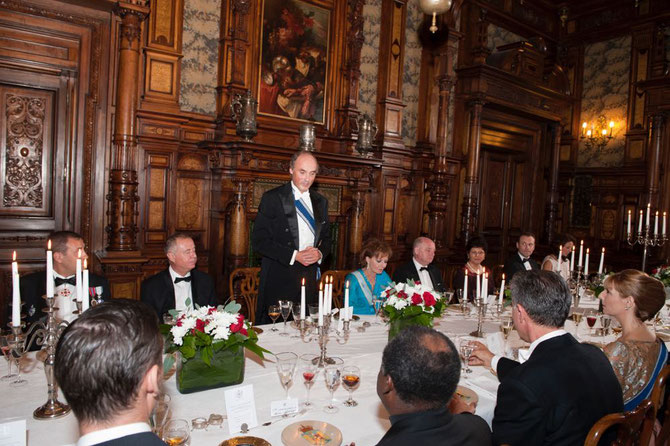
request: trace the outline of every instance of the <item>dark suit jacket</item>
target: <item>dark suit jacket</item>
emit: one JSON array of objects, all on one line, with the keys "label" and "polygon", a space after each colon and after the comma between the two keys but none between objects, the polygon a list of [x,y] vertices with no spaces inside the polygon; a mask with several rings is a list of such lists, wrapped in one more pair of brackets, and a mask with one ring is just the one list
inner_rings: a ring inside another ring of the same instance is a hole
[{"label": "dark suit jacket", "polygon": [[[175,308],[175,298],[174,285],[168,268],[144,280],[141,285],[141,301],[152,307],[156,312],[160,320],[162,320],[162,315]],[[216,292],[213,280],[209,275],[196,269],[190,271],[192,279],[191,285],[192,296],[194,304],[201,306],[216,306],[218,303]]]},{"label": "dark suit jacket", "polygon": [[592,345],[578,343],[569,333],[541,342],[524,364],[504,358],[499,361],[497,371],[500,380],[495,411],[492,424],[494,444],[502,444],[530,446],[535,445],[574,445],[583,444],[587,434],[595,422],[605,415],[623,411],[623,401],[621,388],[608,359],[601,350]]},{"label": "dark suit jacket", "polygon": [[129,435],[98,444],[95,446],[164,446],[167,444],[154,434],[150,432],[143,432],[140,433]]},{"label": "dark suit jacket", "polygon": [[455,445],[487,446],[491,444],[491,434],[487,423],[478,416],[467,413],[453,415],[445,408],[438,410],[428,411],[392,416],[391,420],[392,426],[376,446],[394,446],[423,445],[446,446]]},{"label": "dark suit jacket", "polygon": [[[524,265],[517,251],[505,261],[504,268],[504,272],[508,283],[516,272],[522,271],[526,270]],[[531,258],[530,257],[529,262],[533,270],[540,270],[540,265],[536,261]]]},{"label": "dark suit jacket", "polygon": [[[294,265],[289,265],[293,252],[299,248],[299,239],[298,220],[291,182],[263,193],[251,236],[253,250],[263,257],[262,258],[256,318],[258,324],[269,323],[270,319],[267,315],[268,306],[276,303],[280,298],[298,302],[300,298],[300,285],[302,278],[306,278],[306,303],[316,302],[317,294],[317,270],[319,265],[315,264],[305,267],[295,260]],[[315,222],[315,241],[314,246],[322,252],[322,262],[331,252],[331,237],[328,216],[328,203],[326,198],[314,191],[309,191]]]},{"label": "dark suit jacket", "polygon": [[[454,289],[462,289],[463,287],[465,275],[465,267],[460,268],[455,272],[452,285]],[[469,273],[468,278],[468,294],[467,298],[469,301],[473,301],[476,294],[476,284],[477,276]],[[489,274],[488,283],[488,290],[482,290],[482,295],[486,297],[491,294],[494,294],[496,286],[495,281],[491,274]]]},{"label": "dark suit jacket", "polygon": [[[410,279],[417,281],[419,280],[419,275],[412,259],[409,260],[409,261],[397,267],[394,272],[393,277],[393,281],[397,283],[404,282]],[[446,288],[442,280],[441,273],[439,269],[431,263],[427,268],[435,290],[439,292],[445,292]]]}]

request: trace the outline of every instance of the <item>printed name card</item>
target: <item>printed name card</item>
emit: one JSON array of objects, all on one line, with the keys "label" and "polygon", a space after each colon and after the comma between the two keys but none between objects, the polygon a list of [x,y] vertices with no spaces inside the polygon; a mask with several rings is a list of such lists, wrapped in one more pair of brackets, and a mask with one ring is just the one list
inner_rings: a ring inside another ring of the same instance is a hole
[{"label": "printed name card", "polygon": [[26,422],[25,418],[20,420],[13,420],[0,423],[0,446],[26,446]]},{"label": "printed name card", "polygon": [[242,431],[242,424],[246,424],[248,429],[258,426],[258,423],[253,388],[251,384],[230,389],[225,391],[225,403],[227,414],[229,432],[232,434]]},{"label": "printed name card", "polygon": [[271,417],[280,416],[298,413],[299,411],[299,403],[297,398],[290,398],[271,402]]}]

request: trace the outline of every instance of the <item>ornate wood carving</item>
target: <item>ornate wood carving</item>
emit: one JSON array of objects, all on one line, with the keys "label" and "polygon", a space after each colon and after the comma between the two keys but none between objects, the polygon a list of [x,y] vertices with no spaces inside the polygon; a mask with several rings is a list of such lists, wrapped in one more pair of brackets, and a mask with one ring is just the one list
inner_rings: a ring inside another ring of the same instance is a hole
[{"label": "ornate wood carving", "polygon": [[478,179],[480,150],[481,121],[482,109],[484,104],[483,100],[475,100],[470,105],[470,111],[471,115],[470,120],[469,140],[467,166],[463,194],[461,226],[462,241],[465,245],[472,234],[476,232],[478,213],[479,177]]},{"label": "ornate wood carving", "polygon": [[547,204],[545,210],[545,233],[546,242],[549,246],[553,246],[553,242],[556,223],[558,212],[558,203],[559,195],[558,182],[560,155],[562,128],[561,124],[554,124],[552,136],[552,153],[549,180],[549,190]]},{"label": "ornate wood carving", "polygon": [[349,210],[349,229],[348,250],[349,254],[346,266],[353,269],[358,265],[358,257],[362,247],[363,236],[365,224],[364,216],[365,214],[365,192],[361,190],[355,190],[352,195],[352,204]]},{"label": "ornate wood carving", "polygon": [[667,114],[658,112],[650,117],[650,130],[649,155],[647,165],[647,172],[645,190],[645,194],[646,202],[651,204],[653,208],[657,208],[659,204],[659,183],[661,159],[662,147],[662,134]]}]

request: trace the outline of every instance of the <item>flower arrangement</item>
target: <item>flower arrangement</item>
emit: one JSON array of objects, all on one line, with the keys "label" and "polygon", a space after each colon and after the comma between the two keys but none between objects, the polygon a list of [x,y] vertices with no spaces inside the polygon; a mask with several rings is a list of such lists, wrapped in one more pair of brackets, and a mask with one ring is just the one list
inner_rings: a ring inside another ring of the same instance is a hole
[{"label": "flower arrangement", "polygon": [[433,319],[441,316],[445,307],[445,303],[442,294],[424,287],[419,281],[414,281],[410,279],[407,283],[393,283],[382,292],[382,296],[386,298],[383,308],[384,313],[388,318],[391,325],[390,338],[396,335],[404,326],[412,324],[417,325],[432,326]]},{"label": "flower arrangement", "polygon": [[660,280],[666,288],[670,287],[670,265],[663,265],[653,270],[652,271],[652,276]]}]

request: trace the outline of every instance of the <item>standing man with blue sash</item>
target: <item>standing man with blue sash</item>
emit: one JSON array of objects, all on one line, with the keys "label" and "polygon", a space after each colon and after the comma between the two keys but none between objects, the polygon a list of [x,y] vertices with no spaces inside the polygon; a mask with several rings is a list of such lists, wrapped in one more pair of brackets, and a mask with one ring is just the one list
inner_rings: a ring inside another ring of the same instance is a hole
[{"label": "standing man with blue sash", "polygon": [[256,312],[256,324],[269,323],[268,306],[276,304],[277,300],[291,300],[296,303],[300,303],[300,289],[302,278],[306,283],[306,303],[316,303],[318,289],[317,284],[320,263],[330,253],[331,245],[330,227],[328,220],[328,203],[326,198],[318,193],[309,190],[316,177],[318,170],[318,161],[309,151],[299,151],[292,156],[290,166],[291,182],[264,193],[261,199],[251,238],[253,250],[262,256],[259,291]]}]

